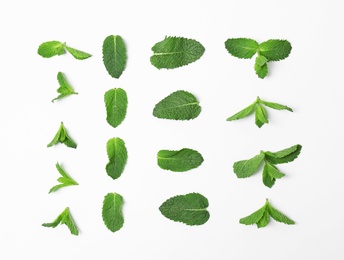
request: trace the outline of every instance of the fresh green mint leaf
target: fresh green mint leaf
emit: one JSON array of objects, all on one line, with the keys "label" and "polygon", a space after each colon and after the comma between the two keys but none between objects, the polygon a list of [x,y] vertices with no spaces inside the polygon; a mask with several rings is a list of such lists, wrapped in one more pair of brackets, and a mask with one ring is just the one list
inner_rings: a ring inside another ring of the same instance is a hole
[{"label": "fresh green mint leaf", "polygon": [[203,158],[201,154],[197,151],[191,149],[185,148],[184,149],[178,150],[160,150],[157,155],[158,164],[160,168],[176,172],[183,172],[196,168],[202,164],[203,160]]},{"label": "fresh green mint leaf", "polygon": [[62,183],[58,185],[56,185],[50,189],[49,193],[54,192],[61,188],[68,186],[74,185],[78,185],[78,183],[73,180],[57,162],[56,167],[58,171],[61,175],[63,177],[61,177],[57,179],[59,183]]},{"label": "fresh green mint leaf", "polygon": [[65,224],[69,229],[71,233],[72,234],[78,236],[79,232],[77,227],[73,219],[68,207],[51,223],[45,223],[41,225],[45,227],[50,227],[54,228],[60,224]]},{"label": "fresh green mint leaf", "polygon": [[256,125],[260,128],[261,127],[265,124],[269,122],[267,118],[267,114],[265,109],[262,105],[258,104],[256,108],[255,115],[255,121]]},{"label": "fresh green mint leaf", "polygon": [[119,230],[123,227],[124,221],[122,210],[123,201],[123,197],[119,194],[117,193],[108,193],[104,198],[102,210],[102,215],[103,221],[105,225],[110,231],[115,232]]},{"label": "fresh green mint leaf", "polygon": [[263,216],[266,210],[266,206],[264,205],[263,207],[254,212],[248,216],[240,219],[239,222],[240,223],[246,225],[251,225],[257,223]]},{"label": "fresh green mint leaf", "polygon": [[264,159],[265,155],[262,151],[261,153],[257,155],[250,159],[246,160],[242,160],[234,163],[233,166],[234,172],[237,176],[239,178],[246,178],[251,176],[255,173],[256,173],[259,167]]},{"label": "fresh green mint leaf", "polygon": [[61,55],[66,53],[66,50],[75,58],[79,60],[87,59],[88,58],[92,56],[92,55],[70,47],[65,44],[58,41],[49,41],[41,44],[38,49],[38,54],[43,57],[46,58],[50,58],[57,55]]},{"label": "fresh green mint leaf", "polygon": [[268,62],[268,58],[267,60],[264,56],[261,55],[259,55],[256,57],[255,64],[261,67],[267,63]]},{"label": "fresh green mint leaf", "polygon": [[128,102],[126,91],[120,88],[114,88],[116,89],[111,89],[105,93],[104,97],[105,105],[106,105],[107,117],[106,119],[109,124],[115,128],[121,124],[125,118],[127,110],[127,106]]},{"label": "fresh green mint leaf", "polygon": [[121,36],[117,35],[108,35],[110,36],[106,37],[103,43],[103,49],[102,47],[103,57],[103,62],[107,71],[108,71],[109,75],[117,79],[120,77],[125,69],[126,65],[127,57],[127,53],[126,46]]},{"label": "fresh green mint leaf", "polygon": [[69,96],[73,94],[79,94],[76,92],[74,92],[73,88],[68,83],[63,73],[62,72],[58,72],[57,77],[58,82],[60,87],[57,90],[58,93],[60,93],[60,95],[52,100],[53,103],[55,100],[63,98]]},{"label": "fresh green mint leaf", "polygon": [[279,179],[285,176],[285,174],[284,174],[278,170],[275,166],[270,163],[266,161],[265,164],[263,172],[263,181],[264,185],[270,188],[275,184],[275,180],[278,179]]},{"label": "fresh green mint leaf", "polygon": [[235,57],[244,59],[248,59],[252,58],[257,51],[259,46],[257,42],[256,41],[252,39],[242,38],[233,38],[231,39],[227,39],[225,43],[225,47],[230,54]]},{"label": "fresh green mint leaf", "polygon": [[184,66],[196,61],[201,58],[205,50],[202,44],[195,40],[181,37],[166,37],[164,40],[157,43],[152,47],[153,54],[150,59],[151,64],[157,68],[160,69],[164,68],[168,69],[172,69]]},{"label": "fresh green mint leaf", "polygon": [[47,146],[48,147],[50,147],[59,143],[63,143],[64,144],[68,147],[73,148],[77,148],[77,145],[73,140],[68,134],[66,129],[64,126],[63,122],[61,122],[60,126],[56,134],[53,139]]},{"label": "fresh green mint leaf", "polygon": [[268,210],[265,210],[265,211],[262,217],[256,224],[258,228],[266,227],[269,224],[270,220],[270,216]]},{"label": "fresh green mint leaf", "polygon": [[293,161],[297,158],[301,151],[302,147],[302,146],[298,144],[293,146],[277,152],[269,152],[271,151],[264,152],[266,155],[266,159],[273,164],[277,164],[288,163]]},{"label": "fresh green mint leaf", "polygon": [[125,144],[123,140],[117,137],[115,138],[111,138],[107,143],[107,152],[109,160],[109,161],[106,166],[106,171],[109,176],[113,179],[116,179],[120,177],[124,170],[127,160],[128,155],[127,154],[127,150]]},{"label": "fresh green mint leaf", "polygon": [[278,40],[272,39],[267,41],[260,44],[259,47],[259,54],[263,55],[265,57],[270,61],[277,61],[282,60],[288,57],[291,51],[292,47],[290,43],[286,40]]},{"label": "fresh green mint leaf", "polygon": [[251,114],[254,110],[257,103],[256,101],[249,106],[240,111],[232,116],[228,118],[227,117],[227,121],[231,121],[241,119]]},{"label": "fresh green mint leaf", "polygon": [[258,77],[262,79],[266,77],[268,73],[268,68],[267,64],[265,64],[261,66],[260,66],[257,64],[255,64],[254,67],[255,70],[257,75],[258,75]]},{"label": "fresh green mint leaf", "polygon": [[170,198],[163,203],[159,208],[160,212],[167,218],[174,221],[184,223],[192,226],[197,225],[201,225],[207,222],[210,216],[209,212],[207,210],[208,205],[209,207],[208,199],[202,195],[198,193],[190,193],[185,195],[178,195]]},{"label": "fresh green mint leaf", "polygon": [[287,106],[276,103],[269,102],[261,100],[261,103],[268,107],[269,107],[276,110],[287,110],[291,112],[293,112],[292,108],[291,108]]},{"label": "fresh green mint leaf", "polygon": [[199,106],[199,102],[194,95],[186,91],[181,90],[174,92],[156,104],[153,111],[153,115],[158,118],[166,119],[179,120],[188,120],[196,118],[201,112],[201,107]]},{"label": "fresh green mint leaf", "polygon": [[295,222],[273,207],[272,208],[271,204],[268,204],[268,210],[271,217],[275,220],[279,222],[284,223],[290,225],[296,224],[295,223]]}]

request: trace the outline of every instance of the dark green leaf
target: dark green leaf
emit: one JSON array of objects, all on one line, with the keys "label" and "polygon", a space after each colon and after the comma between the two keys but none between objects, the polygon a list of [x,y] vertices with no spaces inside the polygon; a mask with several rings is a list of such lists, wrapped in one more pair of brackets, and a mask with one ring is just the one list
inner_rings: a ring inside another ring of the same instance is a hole
[{"label": "dark green leaf", "polygon": [[282,60],[288,57],[290,53],[292,48],[290,43],[286,40],[278,40],[272,39],[267,41],[260,44],[259,47],[259,54],[263,55],[265,57],[270,61],[277,61]]},{"label": "dark green leaf", "polygon": [[123,89],[119,88],[114,88],[116,89],[111,89],[105,93],[104,97],[105,105],[106,105],[107,117],[106,119],[109,124],[115,128],[120,125],[125,118],[127,110],[127,105],[128,101],[126,92]]},{"label": "dark green leaf", "polygon": [[248,59],[252,58],[255,53],[257,52],[259,44],[254,40],[253,39],[241,38],[234,38],[232,39],[227,39],[225,43],[225,46],[228,52],[232,55],[239,58]]},{"label": "dark green leaf", "polygon": [[109,161],[106,166],[106,171],[109,176],[113,179],[115,179],[119,178],[124,170],[127,160],[128,155],[127,154],[127,150],[124,142],[122,139],[115,137],[117,138],[111,138],[107,143],[107,152],[109,160]]},{"label": "dark green leaf", "polygon": [[123,227],[124,221],[124,220],[122,212],[123,198],[120,194],[116,193],[108,193],[104,198],[102,210],[102,216],[104,223],[109,230],[113,232],[115,232],[119,230]]},{"label": "dark green leaf", "polygon": [[297,158],[301,151],[302,147],[302,146],[298,144],[293,146],[277,152],[269,152],[271,151],[264,152],[266,156],[266,159],[273,164],[279,164],[291,162]]},{"label": "dark green leaf", "polygon": [[103,60],[105,67],[109,74],[110,75],[114,78],[119,78],[125,69],[126,65],[127,57],[127,53],[125,44],[121,36],[117,35],[110,35],[104,40],[103,45]]}]

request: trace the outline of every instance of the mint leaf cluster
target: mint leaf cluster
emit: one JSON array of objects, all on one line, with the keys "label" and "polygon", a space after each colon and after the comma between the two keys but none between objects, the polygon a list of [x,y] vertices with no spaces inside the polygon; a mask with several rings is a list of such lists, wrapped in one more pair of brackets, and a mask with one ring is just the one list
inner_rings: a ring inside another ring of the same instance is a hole
[{"label": "mint leaf cluster", "polygon": [[69,96],[73,94],[77,94],[79,93],[75,92],[71,86],[67,81],[63,73],[62,72],[58,72],[57,77],[58,82],[60,87],[57,90],[57,91],[60,95],[52,100],[53,103],[56,100]]},{"label": "mint leaf cluster", "polygon": [[74,141],[68,134],[63,122],[61,122],[60,126],[52,141],[46,146],[49,147],[50,147],[59,143],[63,143],[64,144],[68,147],[73,148],[77,148],[77,145]]},{"label": "mint leaf cluster", "polygon": [[276,103],[268,102],[263,100],[258,97],[257,98],[252,104],[228,118],[227,117],[227,121],[231,121],[241,119],[246,117],[255,112],[255,123],[259,128],[263,126],[265,124],[269,123],[269,122],[266,110],[264,106],[269,107],[276,110],[286,110],[292,112],[294,111],[290,108],[290,107]]},{"label": "mint leaf cluster", "polygon": [[72,234],[78,236],[79,232],[77,227],[73,219],[68,207],[59,215],[58,216],[53,222],[49,223],[43,223],[42,226],[46,227],[50,227],[54,228],[58,226],[60,223],[61,225],[63,224],[67,226]]},{"label": "mint leaf cluster", "polygon": [[75,59],[82,60],[86,59],[92,56],[92,55],[82,51],[72,48],[68,46],[64,43],[57,41],[49,41],[41,44],[38,49],[38,54],[43,57],[46,58],[50,58],[57,55],[62,55],[66,53],[67,50]]},{"label": "mint leaf cluster", "polygon": [[60,189],[61,188],[73,185],[78,185],[78,183],[72,179],[64,169],[57,163],[56,166],[56,168],[62,177],[60,177],[56,180],[61,184],[56,185],[50,189],[49,193],[54,192]]},{"label": "mint leaf cluster", "polygon": [[255,71],[259,78],[265,78],[268,73],[268,62],[275,61],[279,61],[284,59],[288,57],[292,49],[291,44],[287,40],[271,39],[260,44],[253,39],[243,38],[230,38],[225,41],[225,47],[230,54],[235,57],[243,59],[250,59],[257,53],[254,67]]},{"label": "mint leaf cluster", "polygon": [[111,89],[105,93],[104,98],[104,100],[106,108],[107,115],[106,119],[109,124],[113,127],[115,128],[121,124],[125,118],[127,110],[128,99],[125,90],[124,90],[120,88],[114,88],[116,89]]}]

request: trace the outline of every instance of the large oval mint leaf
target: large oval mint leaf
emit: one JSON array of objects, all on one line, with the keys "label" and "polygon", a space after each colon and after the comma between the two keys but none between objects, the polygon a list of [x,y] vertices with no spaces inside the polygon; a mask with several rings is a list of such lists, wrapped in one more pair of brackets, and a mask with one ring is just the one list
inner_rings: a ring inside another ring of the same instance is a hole
[{"label": "large oval mint leaf", "polygon": [[110,231],[115,232],[122,228],[123,224],[124,224],[124,220],[122,212],[123,199],[121,195],[117,193],[108,193],[104,198],[102,210],[102,217],[105,225]]},{"label": "large oval mint leaf", "polygon": [[43,57],[45,58],[49,58],[54,56],[57,55],[61,55],[65,53],[65,51],[64,44],[58,41],[49,41],[41,44],[38,49],[38,54]]},{"label": "large oval mint leaf", "polygon": [[126,65],[127,56],[125,43],[121,37],[121,36],[110,35],[104,40],[103,45],[103,61],[106,69],[111,76],[115,78],[119,78],[124,70]]},{"label": "large oval mint leaf", "polygon": [[109,176],[114,179],[115,179],[119,178],[124,170],[127,160],[128,155],[127,154],[127,150],[124,142],[122,139],[115,137],[117,138],[111,138],[107,143],[107,152],[109,160],[109,161],[106,166],[106,171]]},{"label": "large oval mint leaf", "polygon": [[194,95],[190,93],[185,91],[180,90],[173,93],[166,97],[154,106],[153,115],[158,118],[177,120],[188,120],[196,118],[201,112],[201,108],[198,101]]},{"label": "large oval mint leaf", "polygon": [[176,172],[182,172],[190,170],[196,168],[202,164],[203,160],[203,158],[201,154],[197,151],[191,149],[185,148],[184,149],[178,150],[160,150],[157,155],[158,164],[160,168]]},{"label": "large oval mint leaf", "polygon": [[259,54],[263,56],[269,60],[267,61],[277,61],[282,60],[288,57],[291,51],[292,47],[289,41],[285,40],[280,40],[272,39],[267,41],[260,44],[259,47]]},{"label": "large oval mint leaf", "polygon": [[227,39],[225,43],[225,47],[229,53],[233,56],[244,59],[248,59],[252,58],[255,53],[257,52],[259,44],[254,40],[253,39],[241,38],[229,38],[231,39]]},{"label": "large oval mint leaf", "polygon": [[195,40],[181,37],[166,37],[163,41],[156,43],[152,48],[153,54],[150,59],[152,65],[159,69],[164,68],[168,69],[172,69],[187,65],[199,59],[203,54],[205,50],[202,44]]},{"label": "large oval mint leaf", "polygon": [[165,201],[159,208],[160,212],[167,218],[174,221],[184,223],[191,226],[196,225],[201,225],[207,222],[210,216],[209,212],[207,210],[208,205],[209,207],[208,199],[202,195],[198,193],[191,193],[184,195],[178,195],[171,198]]},{"label": "large oval mint leaf", "polygon": [[127,109],[127,105],[128,101],[126,92],[122,89],[120,88],[116,88],[110,90],[105,93],[104,97],[105,105],[106,105],[107,117],[106,119],[109,124],[115,128],[120,125],[125,118]]}]

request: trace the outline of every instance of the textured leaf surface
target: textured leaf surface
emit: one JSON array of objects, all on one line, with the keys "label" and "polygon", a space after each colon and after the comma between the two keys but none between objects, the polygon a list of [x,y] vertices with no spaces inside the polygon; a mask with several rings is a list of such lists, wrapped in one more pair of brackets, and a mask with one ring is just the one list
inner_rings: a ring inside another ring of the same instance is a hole
[{"label": "textured leaf surface", "polygon": [[269,223],[270,222],[270,218],[268,210],[265,210],[265,211],[261,219],[256,223],[258,228],[266,227]]},{"label": "textured leaf surface", "polygon": [[102,210],[102,217],[105,225],[110,231],[115,232],[119,230],[123,227],[124,221],[123,215],[122,212],[123,198],[120,194],[116,193],[108,193],[104,198]]},{"label": "textured leaf surface", "polygon": [[38,54],[43,57],[45,58],[49,58],[57,55],[61,55],[65,53],[65,51],[64,44],[58,41],[49,41],[41,44],[38,49]]},{"label": "textured leaf surface", "polygon": [[259,54],[263,55],[265,57],[270,61],[277,61],[282,60],[288,57],[290,53],[292,48],[290,43],[286,40],[280,40],[272,39],[267,41],[260,44],[259,47]]},{"label": "textured leaf surface", "polygon": [[282,150],[277,152],[269,152],[271,151],[264,152],[266,155],[266,159],[273,164],[277,164],[288,163],[293,161],[297,158],[301,151],[302,147],[302,146],[298,144],[293,146]]},{"label": "textured leaf surface", "polygon": [[88,58],[92,56],[91,54],[75,49],[70,47],[66,45],[65,46],[66,50],[75,58],[79,60],[83,60]]},{"label": "textured leaf surface", "polygon": [[156,104],[153,111],[153,115],[158,118],[177,120],[188,120],[196,118],[201,112],[201,107],[199,106],[199,102],[194,95],[190,93],[185,91],[181,90],[174,92]]},{"label": "textured leaf surface", "polygon": [[265,124],[269,122],[268,120],[266,111],[264,107],[259,104],[258,104],[257,108],[256,106],[255,121],[256,125],[260,128],[261,127]]},{"label": "textured leaf surface", "polygon": [[107,37],[106,38],[103,43],[103,60],[105,67],[109,74],[111,76],[118,79],[122,74],[125,69],[127,58],[127,52],[125,44],[121,36],[117,35],[111,35]]},{"label": "textured leaf surface", "polygon": [[77,145],[73,140],[68,134],[66,129],[63,124],[63,122],[61,122],[60,127],[57,132],[53,139],[47,146],[48,147],[50,147],[59,143],[63,143],[64,144],[68,147],[73,148],[77,148]]},{"label": "textured leaf surface", "polygon": [[170,170],[176,172],[182,172],[190,170],[196,168],[202,164],[203,160],[203,158],[201,154],[197,151],[191,149],[185,148],[184,149],[171,151],[172,150],[160,150],[157,155],[158,164],[160,168],[167,170]]},{"label": "textured leaf surface", "polygon": [[125,118],[127,110],[127,107],[128,101],[126,92],[122,89],[120,88],[116,88],[110,90],[105,93],[104,97],[105,105],[106,105],[107,117],[106,119],[109,124],[115,128],[120,125]]},{"label": "textured leaf surface", "polygon": [[109,161],[106,166],[106,171],[109,176],[114,179],[116,179],[120,177],[124,170],[127,160],[128,155],[127,154],[127,150],[125,144],[123,140],[117,137],[115,138],[111,138],[107,143],[107,152],[109,160]]},{"label": "textured leaf surface", "polygon": [[248,216],[240,219],[240,221],[239,221],[241,224],[250,225],[257,223],[263,216],[266,210],[266,206],[264,205],[263,207],[254,212]]},{"label": "textured leaf surface", "polygon": [[268,68],[267,64],[265,64],[261,66],[260,66],[256,63],[254,66],[255,71],[259,78],[263,79],[267,76],[268,72]]},{"label": "textured leaf surface", "polygon": [[58,71],[57,78],[59,84],[59,88],[57,90],[58,93],[60,93],[60,95],[52,100],[52,102],[53,102],[58,99],[60,99],[64,97],[66,97],[73,94],[79,94],[76,92],[74,92],[73,88],[68,83],[63,73]]},{"label": "textured leaf surface", "polygon": [[73,180],[61,166],[60,166],[57,162],[56,167],[58,171],[61,175],[63,177],[58,178],[58,182],[62,184],[56,185],[50,189],[49,193],[54,192],[61,188],[68,186],[74,185],[78,185],[78,183]]},{"label": "textured leaf surface", "polygon": [[191,193],[184,195],[178,195],[171,198],[165,201],[159,208],[160,212],[167,218],[174,221],[184,223],[188,225],[201,225],[207,222],[210,216],[207,210],[208,205],[209,207],[208,199],[202,195],[198,193]]},{"label": "textured leaf surface", "polygon": [[168,69],[172,69],[187,65],[199,59],[203,54],[205,50],[202,44],[195,40],[181,37],[166,37],[163,41],[156,43],[152,48],[153,54],[150,59],[152,65],[159,69],[164,68]]},{"label": "textured leaf surface", "polygon": [[276,179],[270,176],[268,172],[267,164],[265,164],[264,167],[262,176],[262,180],[264,185],[270,188],[272,188],[272,187],[275,183]]},{"label": "textured leaf surface", "polygon": [[253,113],[254,110],[257,102],[256,101],[249,106],[240,111],[232,116],[228,118],[227,117],[227,121],[231,121],[241,119]]},{"label": "textured leaf surface", "polygon": [[264,185],[270,188],[275,184],[275,180],[283,177],[286,175],[281,172],[273,165],[268,162],[266,162],[264,167],[263,174],[263,181]]},{"label": "textured leaf surface", "polygon": [[291,112],[293,112],[293,111],[290,107],[276,103],[270,102],[265,101],[261,100],[261,103],[268,107],[269,107],[276,110],[287,110]]},{"label": "textured leaf surface", "polygon": [[72,234],[77,236],[79,233],[78,229],[73,219],[68,207],[51,223],[46,223],[42,224],[42,226],[47,227],[51,227],[55,228],[57,225],[61,224],[65,224],[69,229],[71,233]]},{"label": "textured leaf surface", "polygon": [[257,42],[256,41],[252,39],[242,38],[234,38],[232,39],[227,39],[225,43],[225,46],[227,50],[231,55],[239,58],[248,59],[252,58],[257,51],[259,46]]},{"label": "textured leaf surface", "polygon": [[234,171],[238,178],[246,178],[252,176],[258,169],[260,165],[264,159],[265,155],[264,153],[261,153],[250,159],[246,160],[239,161],[234,163],[233,167]]},{"label": "textured leaf surface", "polygon": [[271,206],[271,204],[268,205],[268,210],[271,217],[275,220],[279,222],[284,223],[290,225],[295,224],[295,222],[279,211]]}]

